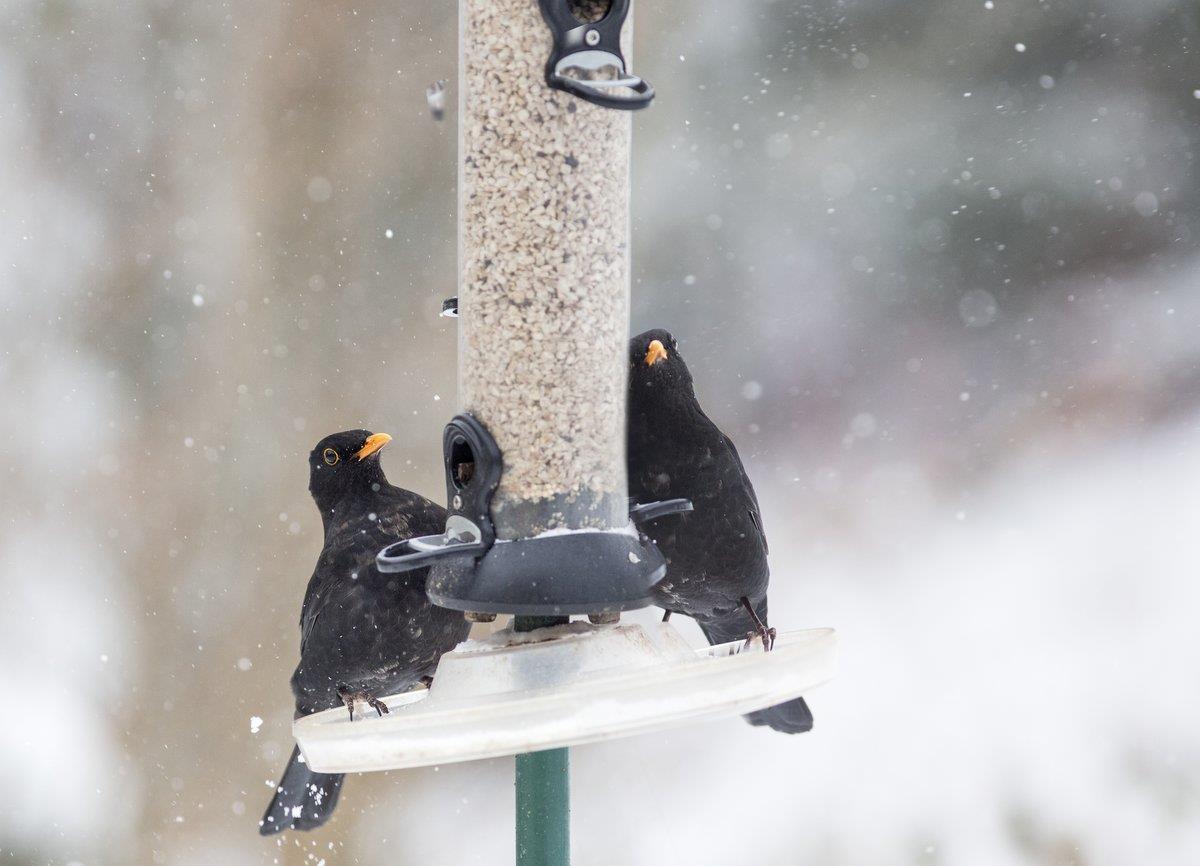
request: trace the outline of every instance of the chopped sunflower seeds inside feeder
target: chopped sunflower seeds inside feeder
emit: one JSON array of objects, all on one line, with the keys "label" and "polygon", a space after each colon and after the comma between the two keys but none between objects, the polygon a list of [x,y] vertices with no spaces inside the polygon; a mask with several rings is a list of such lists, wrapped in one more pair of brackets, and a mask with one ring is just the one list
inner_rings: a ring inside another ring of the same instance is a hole
[{"label": "chopped sunflower seeds inside feeder", "polygon": [[[505,469],[493,501],[494,518],[500,538],[519,538],[554,529],[619,528],[627,524],[623,441],[629,289],[629,190],[631,115],[587,103],[541,84],[551,36],[536,3],[531,0],[463,0],[460,84],[460,399],[463,407],[487,427],[504,454]],[[591,3],[593,14],[605,4]]]}]

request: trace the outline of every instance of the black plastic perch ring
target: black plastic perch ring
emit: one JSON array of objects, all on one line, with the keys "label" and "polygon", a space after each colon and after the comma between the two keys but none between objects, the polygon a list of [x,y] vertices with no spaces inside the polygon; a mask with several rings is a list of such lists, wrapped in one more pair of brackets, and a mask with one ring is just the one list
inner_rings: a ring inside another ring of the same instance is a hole
[{"label": "black plastic perch ring", "polygon": [[[654,88],[647,82],[636,76],[626,76],[619,79],[590,81],[573,78],[556,72],[549,82],[551,86],[603,107],[627,110],[636,110],[648,106],[655,96]],[[622,95],[610,92],[608,88],[619,87],[627,87],[634,92],[629,95]]]},{"label": "black plastic perch ring", "polygon": [[629,515],[631,522],[638,524],[651,521],[665,516],[693,511],[693,503],[687,498],[678,498],[642,504],[630,504]]},{"label": "black plastic perch ring", "polygon": [[[649,106],[656,92],[649,83],[629,72],[620,47],[621,31],[628,14],[630,0],[613,0],[605,16],[596,22],[580,23],[571,10],[568,0],[539,0],[539,6],[553,36],[553,47],[545,67],[545,78],[548,85],[600,106],[623,110],[636,110]],[[579,79],[566,74],[570,68],[593,74],[605,68],[615,68],[617,75],[611,79]],[[617,88],[626,88],[632,92],[625,94],[614,92]]]},{"label": "black plastic perch ring", "polygon": [[446,534],[423,536],[396,542],[386,547],[377,554],[376,567],[382,573],[396,573],[419,569],[428,566],[435,560],[448,557],[469,556],[473,557],[481,555],[486,551],[486,546],[468,530],[456,535],[448,526]]}]

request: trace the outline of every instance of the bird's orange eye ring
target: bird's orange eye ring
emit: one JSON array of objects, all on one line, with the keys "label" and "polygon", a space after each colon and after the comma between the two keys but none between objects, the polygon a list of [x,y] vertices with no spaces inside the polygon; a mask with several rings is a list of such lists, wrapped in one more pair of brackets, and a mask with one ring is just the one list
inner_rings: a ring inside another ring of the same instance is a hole
[{"label": "bird's orange eye ring", "polygon": [[340,457],[337,451],[332,448],[326,448],[323,452],[323,457],[324,461],[327,465],[332,466],[339,462]]}]

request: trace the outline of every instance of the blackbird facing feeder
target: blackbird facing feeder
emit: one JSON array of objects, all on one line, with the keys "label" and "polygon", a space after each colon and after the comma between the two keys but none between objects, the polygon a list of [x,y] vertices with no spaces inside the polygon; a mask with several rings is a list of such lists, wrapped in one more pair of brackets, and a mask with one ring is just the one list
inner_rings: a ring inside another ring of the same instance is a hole
[{"label": "blackbird facing feeder", "polygon": [[[388,483],[379,463],[379,453],[391,437],[355,429],[321,439],[310,455],[310,491],[321,513],[326,538],[306,593],[301,614],[301,660],[292,678],[297,717],[344,705],[353,721],[355,704],[361,702],[381,715],[388,710],[379,697],[404,691],[431,677],[441,655],[466,638],[469,626],[460,613],[433,606],[424,594],[428,568],[401,574],[381,574],[374,565],[377,552],[386,545],[405,538],[441,531],[446,521],[446,510],[423,497]],[[309,830],[324,824],[335,809],[344,775],[311,772],[296,748],[259,827],[263,836],[289,829]]]},{"label": "blackbird facing feeder", "polygon": [[[629,493],[634,502],[683,498],[692,500],[693,512],[660,518],[642,526],[668,560],[667,577],[654,588],[655,603],[670,613],[679,612],[695,619],[712,645],[761,635],[766,650],[772,647],[776,631],[767,625],[768,548],[756,495],[732,441],[706,416],[695,397],[692,378],[671,334],[664,330],[651,330],[632,338],[630,346],[630,381],[627,442]],[[752,725],[766,725],[788,734],[811,730],[813,718],[802,697],[745,716]]]}]

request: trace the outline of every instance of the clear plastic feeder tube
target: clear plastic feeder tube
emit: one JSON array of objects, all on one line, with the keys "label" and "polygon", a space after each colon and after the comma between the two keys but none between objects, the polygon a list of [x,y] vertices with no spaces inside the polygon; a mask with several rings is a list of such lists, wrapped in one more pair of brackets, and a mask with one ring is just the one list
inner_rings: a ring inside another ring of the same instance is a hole
[{"label": "clear plastic feeder tube", "polygon": [[503,452],[503,474],[492,504],[492,516],[499,539],[527,538],[555,529],[613,529],[626,526],[625,418],[629,300],[629,202],[631,121],[629,113],[599,107],[546,86],[543,71],[553,42],[536,0],[460,0],[459,117],[459,390],[461,407],[485,425]]}]

